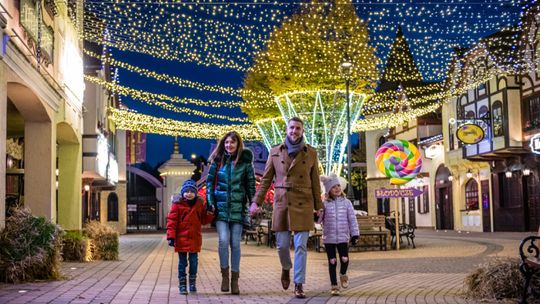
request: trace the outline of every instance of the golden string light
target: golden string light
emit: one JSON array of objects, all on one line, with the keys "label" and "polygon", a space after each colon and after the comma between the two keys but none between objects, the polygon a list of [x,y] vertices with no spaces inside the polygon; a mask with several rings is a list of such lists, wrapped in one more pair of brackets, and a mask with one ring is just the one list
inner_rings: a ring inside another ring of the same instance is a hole
[{"label": "golden string light", "polygon": [[[189,4],[176,1],[159,2],[136,2],[120,0],[112,2],[90,0],[84,2],[90,17],[85,20],[86,38],[90,40],[123,50],[149,54],[157,58],[239,70],[259,73],[260,79],[246,79],[246,84],[250,81],[257,85],[246,85],[242,90],[227,94],[234,96],[240,95],[247,101],[243,107],[244,111],[254,117],[275,106],[274,95],[291,90],[300,89],[343,88],[344,82],[338,70],[339,64],[323,62],[317,57],[339,57],[333,48],[325,44],[311,45],[312,41],[321,37],[300,31],[293,34],[292,43],[298,42],[315,51],[313,57],[300,55],[294,63],[297,68],[293,69],[286,64],[260,64],[250,68],[253,54],[260,58],[266,51],[267,41],[274,39],[272,32],[279,24],[291,21],[290,12],[300,7],[306,9],[311,5],[327,5],[322,2],[305,3],[291,2],[283,3],[261,0],[252,4],[224,3],[217,6],[206,0],[199,0]],[[482,3],[482,10],[478,10],[479,4],[461,0],[450,0],[443,3],[424,3],[416,4],[389,0],[366,2],[351,1],[357,12],[361,12],[369,28],[369,41],[365,43],[378,49],[377,55],[385,62],[388,55],[385,50],[393,42],[396,24],[401,24],[407,34],[413,56],[423,79],[438,82],[415,87],[404,87],[401,93],[408,96],[404,106],[394,92],[379,92],[365,102],[364,115],[371,115],[364,125],[375,126],[381,122],[380,113],[392,112],[394,121],[414,115],[430,110],[438,102],[462,93],[496,75],[538,70],[538,59],[503,62],[502,57],[514,58],[526,57],[530,51],[524,48],[511,48],[521,42],[518,36],[507,40],[493,36],[492,42],[501,45],[506,53],[494,55],[488,47],[486,56],[495,63],[482,74],[470,74],[449,87],[440,81],[447,76],[449,63],[456,58],[452,48],[471,44],[487,33],[506,28],[516,23],[516,11],[504,11],[513,6],[519,7],[519,1],[511,0],[504,3],[490,2]],[[222,93],[220,88],[156,73],[150,70],[115,61],[120,67],[142,75],[182,86]],[[356,89],[366,86],[375,79],[371,69],[359,67],[355,72],[358,81]],[[330,21],[326,18],[314,18],[306,26],[311,29],[324,22],[336,27],[340,21]],[[287,60],[285,52],[276,52],[268,62]],[[363,62],[371,60],[370,54],[357,54],[353,60]],[[302,81],[290,82],[286,85],[274,85],[288,77]],[[285,49],[292,41],[282,41],[276,49]],[[539,37],[532,37],[528,43],[533,46],[538,44]],[[401,76],[406,67],[398,65],[395,70]],[[153,104],[164,107],[175,107],[167,102]],[[164,99],[171,102],[186,101],[190,99]],[[272,70],[270,76],[260,72]],[[456,59],[458,63],[463,64],[463,59]],[[308,41],[300,41],[302,36]],[[318,66],[319,70],[310,67]]]},{"label": "golden string light", "polygon": [[[134,99],[142,101],[150,105],[156,105],[160,107],[171,111],[208,118],[220,119],[239,122],[247,122],[247,118],[234,117],[218,114],[213,114],[198,110],[195,110],[184,106],[179,107],[163,101],[161,100],[168,100],[172,102],[203,106],[210,106],[214,107],[225,106],[232,107],[231,104],[227,105],[227,102],[211,101],[205,101],[189,98],[183,98],[171,97],[164,94],[157,94],[131,88],[115,84],[93,76],[85,75],[85,80],[92,82],[101,86],[112,92],[125,96],[128,96]],[[240,104],[238,102],[234,102],[236,107]]]},{"label": "golden string light", "polygon": [[122,68],[131,72],[171,84],[181,87],[185,87],[195,89],[201,91],[208,91],[235,96],[240,96],[240,90],[230,87],[215,85],[210,85],[185,79],[181,78],[177,76],[158,73],[154,71],[129,64],[129,63],[120,61],[110,57],[103,57],[86,49],[85,48],[84,53],[89,56],[94,58],[101,59],[104,63],[108,63],[113,66]]},{"label": "golden string light", "polygon": [[[110,2],[88,1],[87,6],[97,19],[106,20],[107,28],[111,31],[115,31],[108,44],[128,50],[147,51],[153,55],[163,54],[162,58],[192,62],[204,65],[215,65],[243,70],[249,67],[250,54],[262,49],[272,29],[288,17],[286,13],[302,6],[299,2],[282,3],[270,1],[261,1],[253,4],[223,3],[216,5],[207,1],[197,1],[187,4],[176,1],[155,3],[116,1],[114,6]],[[362,13],[369,26],[373,44],[378,50],[385,49],[393,40],[392,34],[398,21],[407,32],[419,37],[411,37],[413,52],[425,79],[431,81],[445,78],[446,66],[452,56],[452,47],[470,44],[485,33],[514,24],[519,9],[505,11],[513,5],[519,8],[519,1],[513,0],[501,5],[494,3],[483,3],[481,11],[475,10],[480,4],[454,0],[441,3],[424,3],[418,4],[393,1],[353,2],[358,12]],[[146,47],[140,45],[141,38],[150,45]],[[98,39],[102,39],[101,30],[95,33]]]},{"label": "golden string light", "polygon": [[256,128],[253,124],[224,124],[202,123],[181,121],[170,119],[155,117],[130,111],[113,108],[109,108],[109,118],[115,125],[117,129],[137,131],[147,133],[195,138],[218,139],[226,133],[233,130],[237,131],[245,140],[260,140],[260,136]]}]

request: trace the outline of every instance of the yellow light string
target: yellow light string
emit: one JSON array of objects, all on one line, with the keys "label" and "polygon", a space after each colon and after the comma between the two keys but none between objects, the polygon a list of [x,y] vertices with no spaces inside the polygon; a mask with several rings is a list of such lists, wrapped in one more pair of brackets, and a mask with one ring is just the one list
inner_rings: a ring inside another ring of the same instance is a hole
[{"label": "yellow light string", "polygon": [[[194,115],[206,118],[212,118],[240,122],[247,122],[247,118],[232,117],[224,115],[207,113],[206,112],[185,107],[178,107],[160,100],[168,100],[173,102],[203,106],[215,106],[215,104],[222,102],[214,101],[210,101],[213,105],[205,104],[205,101],[188,98],[181,99],[176,97],[171,97],[164,94],[157,94],[126,87],[91,76],[85,75],[85,79],[101,86],[112,92],[125,96],[128,96],[134,99],[142,101],[150,105],[156,105],[165,109],[179,113],[184,113],[190,115]],[[237,107],[241,104],[235,102]]]},{"label": "yellow light string", "polygon": [[103,57],[91,51],[84,49],[84,53],[89,56],[100,59],[105,63],[108,63],[113,66],[122,68],[131,72],[161,81],[181,87],[185,87],[203,91],[209,91],[236,96],[240,96],[240,90],[230,87],[215,85],[210,85],[185,79],[176,76],[158,73],[150,70],[132,65],[128,63],[117,60],[111,57]]},{"label": "yellow light string", "polygon": [[181,121],[151,116],[130,111],[113,108],[109,108],[109,118],[115,125],[117,129],[136,131],[147,133],[194,138],[216,139],[221,137],[228,132],[234,130],[238,132],[244,140],[260,140],[260,136],[256,128],[253,124],[231,124],[227,125],[223,124],[203,123]]},{"label": "yellow light string", "polygon": [[[117,30],[117,35],[131,34],[132,39],[130,44],[133,48],[140,39],[140,32],[130,32],[130,28],[139,29],[146,29],[150,27],[153,35],[150,42],[166,42],[161,45],[168,58],[181,58],[188,60],[200,60],[199,64],[216,64],[223,67],[224,60],[233,60],[224,65],[230,67],[234,65],[241,69],[247,66],[241,62],[246,58],[245,51],[257,51],[267,39],[264,35],[254,36],[254,29],[264,33],[270,32],[275,25],[286,18],[282,12],[282,8],[291,8],[302,6],[297,3],[287,3],[265,2],[252,4],[253,8],[258,7],[257,15],[245,13],[253,11],[250,4],[231,4],[223,3],[219,5],[203,1],[196,1],[192,4],[176,2],[161,3],[157,9],[153,3],[135,3],[120,1],[112,5],[89,1],[88,8],[96,17],[107,20],[110,30]],[[460,39],[466,45],[476,40],[480,30],[500,28],[514,23],[513,15],[505,12],[503,7],[490,3],[483,5],[482,14],[473,11],[478,4],[471,5],[460,1],[453,1],[434,5],[397,3],[392,1],[385,1],[381,7],[379,3],[353,3],[358,7],[370,7],[364,11],[370,16],[366,20],[372,25],[373,41],[378,49],[392,42],[393,37],[381,34],[395,28],[395,20],[387,17],[392,15],[400,18],[402,24],[408,32],[444,36],[443,38],[425,37],[410,39],[415,46],[413,51],[423,71],[425,80],[444,79],[446,69],[441,62],[447,62],[451,55],[451,47],[456,45],[455,35],[461,35]],[[433,26],[422,22],[442,18],[449,24],[445,26]],[[198,56],[170,56],[175,52],[187,49]],[[471,27],[467,21],[483,20],[483,27]],[[173,51],[169,46],[179,44],[179,40],[187,44]],[[214,20],[218,14],[233,21],[220,21]],[[245,24],[235,21],[248,19],[258,24]],[[207,58],[199,52],[209,50],[213,55]],[[216,61],[210,60],[212,56],[229,56]],[[194,36],[189,36],[178,35],[180,31],[188,32]],[[224,43],[215,44],[221,37],[227,37]],[[190,10],[188,14],[176,12],[181,9]],[[158,48],[149,48],[151,54],[156,54]],[[128,49],[125,43],[117,42],[109,44],[117,44]],[[261,11],[261,5],[272,9]],[[156,14],[148,14],[148,10],[152,10]],[[512,1],[515,5],[519,5],[519,1]],[[405,22],[410,19],[416,22]],[[200,34],[206,37],[201,39]]]}]

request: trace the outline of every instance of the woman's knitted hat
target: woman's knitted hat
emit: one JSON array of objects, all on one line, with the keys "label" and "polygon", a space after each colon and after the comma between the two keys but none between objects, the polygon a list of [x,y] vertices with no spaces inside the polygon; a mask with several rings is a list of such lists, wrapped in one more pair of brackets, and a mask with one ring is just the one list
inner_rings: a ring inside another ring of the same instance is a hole
[{"label": "woman's knitted hat", "polygon": [[190,190],[196,194],[197,194],[197,187],[196,182],[190,179],[184,182],[181,189],[181,193],[182,197],[186,191]]}]

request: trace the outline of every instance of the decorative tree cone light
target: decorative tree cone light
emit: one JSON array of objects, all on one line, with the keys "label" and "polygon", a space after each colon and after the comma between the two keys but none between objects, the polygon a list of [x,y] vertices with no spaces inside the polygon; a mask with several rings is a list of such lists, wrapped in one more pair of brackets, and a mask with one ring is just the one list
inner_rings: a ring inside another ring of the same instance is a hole
[{"label": "decorative tree cone light", "polygon": [[[262,136],[264,144],[268,149],[272,146],[283,142],[285,134],[285,123],[292,117],[301,117],[304,121],[304,127],[305,141],[317,150],[321,166],[325,175],[332,173],[340,174],[345,158],[345,151],[348,143],[346,105],[345,92],[340,90],[311,91],[288,93],[274,98],[281,115],[274,118],[263,119],[255,122]],[[366,95],[352,92],[350,93],[351,121],[357,121],[360,115],[363,103]]]},{"label": "decorative tree cone light", "polygon": [[377,150],[375,163],[378,169],[386,176],[390,178],[390,183],[394,185],[403,185],[415,178],[420,171],[422,166],[421,153],[414,144],[404,140],[392,140],[385,143]]}]

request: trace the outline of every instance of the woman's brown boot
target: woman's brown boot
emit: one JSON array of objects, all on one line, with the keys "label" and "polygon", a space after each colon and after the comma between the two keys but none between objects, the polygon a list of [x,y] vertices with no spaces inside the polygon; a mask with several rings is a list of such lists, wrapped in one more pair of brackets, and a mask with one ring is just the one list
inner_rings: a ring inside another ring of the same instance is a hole
[{"label": "woman's brown boot", "polygon": [[240,294],[238,282],[239,276],[239,272],[231,272],[231,294],[235,294],[236,295]]},{"label": "woman's brown boot", "polygon": [[221,290],[223,292],[228,292],[229,290],[229,267],[225,268],[221,268],[222,279]]}]

